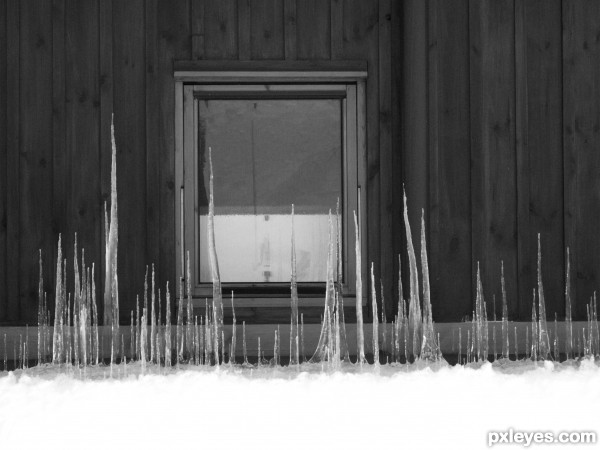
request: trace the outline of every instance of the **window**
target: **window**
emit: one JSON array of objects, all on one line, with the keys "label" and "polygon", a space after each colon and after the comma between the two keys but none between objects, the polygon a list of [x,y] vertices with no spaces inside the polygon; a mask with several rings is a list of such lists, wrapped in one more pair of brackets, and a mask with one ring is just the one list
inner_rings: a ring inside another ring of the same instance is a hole
[{"label": "window", "polygon": [[289,69],[289,63],[281,70],[218,70],[206,62],[194,62],[192,68],[176,69],[176,163],[177,183],[181,188],[176,214],[180,255],[177,274],[182,277],[185,251],[190,253],[192,291],[196,297],[210,297],[212,291],[207,244],[207,223],[209,188],[208,154],[211,149],[214,176],[215,238],[223,292],[234,291],[237,296],[273,304],[279,298],[289,299],[291,247],[291,209],[294,204],[294,223],[299,293],[304,299],[321,298],[324,291],[331,210],[334,233],[338,225],[336,211],[339,207],[340,234],[342,241],[342,272],[344,294],[353,295],[355,282],[355,263],[353,214],[364,196],[363,183],[365,152],[364,93],[366,70],[360,69],[298,71]]}]

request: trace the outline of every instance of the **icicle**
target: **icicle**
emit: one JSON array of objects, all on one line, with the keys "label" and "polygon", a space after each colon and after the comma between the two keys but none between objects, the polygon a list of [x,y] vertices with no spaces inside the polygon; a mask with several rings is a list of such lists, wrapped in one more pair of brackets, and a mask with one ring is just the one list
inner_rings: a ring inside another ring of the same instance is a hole
[{"label": "icicle", "polygon": [[[356,210],[354,212],[355,238],[356,279],[356,318],[357,340],[357,362],[361,365],[365,363],[364,344],[363,315],[362,312],[362,288],[361,239],[361,233],[358,222]],[[302,339],[302,348],[304,352],[304,343]]]},{"label": "icicle", "polygon": [[193,354],[193,309],[192,300],[191,279],[190,258],[188,250],[187,255],[187,261],[186,265],[187,269],[186,274],[186,290],[187,294],[186,311],[187,311],[186,316],[187,319],[186,324],[186,337],[187,343],[186,347],[188,356],[188,359],[191,359]]},{"label": "icicle", "polygon": [[301,318],[300,338],[301,340],[301,350],[302,362],[306,361],[305,353],[304,336],[304,325],[303,314],[302,312],[300,316]]},{"label": "icicle", "polygon": [[433,325],[430,289],[428,263],[426,245],[425,230],[424,211],[422,208],[421,229],[421,255],[422,269],[423,291],[423,314],[422,318],[423,322],[422,329],[423,336],[420,357],[431,361],[436,359],[438,353]]},{"label": "icicle", "polygon": [[242,324],[243,340],[243,362],[244,366],[249,364],[247,355],[246,326],[245,322],[244,320]]},{"label": "icicle", "polygon": [[236,335],[236,318],[234,304],[234,294],[232,290],[231,294],[232,316],[232,334],[231,349],[229,357],[229,364],[235,364],[236,348],[236,340],[237,342]]},{"label": "icicle", "polygon": [[37,364],[40,365],[42,364],[42,349],[43,345],[42,341],[43,319],[44,316],[43,309],[44,292],[43,283],[42,253],[40,248],[39,253],[39,272],[38,295],[38,326],[37,333],[38,331],[37,360]]},{"label": "icicle", "polygon": [[332,339],[333,325],[332,321],[333,317],[333,304],[335,295],[335,291],[333,275],[334,267],[334,257],[333,226],[331,213],[331,209],[329,212],[329,234],[327,260],[327,272],[326,287],[324,307],[324,313],[318,343],[310,362],[319,362],[325,360],[329,360],[329,352],[332,347]]},{"label": "icicle", "polygon": [[213,177],[212,154],[211,146],[209,148],[209,167],[210,171],[209,186],[209,194],[208,231],[208,248],[213,288],[213,301],[215,335],[215,347],[216,357],[218,361],[218,348],[219,344],[218,340],[220,336],[223,324],[222,307],[222,298],[220,276],[218,261],[215,242],[214,223],[214,194]]},{"label": "icicle", "polygon": [[59,233],[56,275],[55,298],[55,312],[53,336],[53,364],[60,363],[60,349],[62,346],[62,331],[60,326],[61,318],[63,314],[63,305],[61,301],[63,297],[62,288],[63,284],[62,283],[63,276],[62,275],[62,255],[61,236]]},{"label": "icicle", "polygon": [[557,315],[555,312],[554,330],[554,334],[553,347],[554,351],[553,355],[554,359],[556,362],[560,362],[559,340],[558,335],[558,324]]},{"label": "icicle", "polygon": [[183,277],[181,277],[180,280],[179,295],[179,299],[177,311],[177,329],[176,327],[177,335],[176,339],[177,351],[177,364],[183,362],[183,341],[184,337],[183,330],[183,288]]},{"label": "icicle", "polygon": [[[294,206],[292,203],[291,218],[291,331],[290,343],[298,334],[297,323],[298,325],[298,302],[297,279],[297,267],[295,242],[294,213]],[[297,364],[299,360],[298,355],[290,352],[290,364]]]},{"label": "icicle", "polygon": [[462,363],[462,328],[459,328],[459,332],[458,349],[458,364],[461,365]]},{"label": "icicle", "polygon": [[409,323],[412,333],[412,350],[415,360],[418,358],[421,346],[421,333],[422,317],[419,296],[418,273],[416,258],[412,238],[408,214],[406,193],[404,191],[404,218],[407,243],[407,249],[409,258],[410,288],[409,319]]},{"label": "icicle", "polygon": [[538,336],[538,326],[536,308],[536,291],[534,287],[533,292],[532,315],[532,329],[531,340],[532,338],[531,345],[531,356],[534,361],[538,359],[538,343],[539,345]]},{"label": "icicle", "polygon": [[515,325],[514,330],[514,336],[515,354],[515,361],[518,361],[519,357],[518,347],[517,328]]},{"label": "icicle", "polygon": [[140,359],[141,363],[142,373],[144,373],[146,366],[147,359],[146,350],[146,346],[145,344],[147,340],[147,325],[146,308],[143,308],[142,311],[141,324],[142,322],[141,331],[140,329],[141,336],[140,338],[142,342],[140,349],[141,351],[141,355]]},{"label": "icicle", "polygon": [[150,362],[156,362],[155,357],[156,349],[155,351],[156,331],[156,309],[155,280],[155,276],[154,265],[152,264],[151,296],[150,313],[150,356]]},{"label": "icicle", "polygon": [[508,326],[508,316],[507,297],[505,285],[504,268],[503,260],[501,263],[501,278],[502,300],[502,354],[503,358],[509,359],[509,349]]},{"label": "icicle", "polygon": [[259,368],[262,364],[261,344],[260,339],[260,335],[258,338],[258,360],[257,365]]},{"label": "icicle", "polygon": [[550,346],[547,327],[547,322],[545,305],[544,292],[541,271],[541,240],[539,232],[538,235],[538,260],[537,265],[538,287],[539,313],[539,322],[538,331],[539,335],[538,340],[538,356],[544,360],[549,359],[550,355]]},{"label": "icicle", "polygon": [[372,333],[372,346],[373,352],[374,364],[379,365],[379,344],[378,319],[377,308],[376,293],[374,273],[374,265],[372,262],[371,267],[371,290],[372,310],[373,314]]}]

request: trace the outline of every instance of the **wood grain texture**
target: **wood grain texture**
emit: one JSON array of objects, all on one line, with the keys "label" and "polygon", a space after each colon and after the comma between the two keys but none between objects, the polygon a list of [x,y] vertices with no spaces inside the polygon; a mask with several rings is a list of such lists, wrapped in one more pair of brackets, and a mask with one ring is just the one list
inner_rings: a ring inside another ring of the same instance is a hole
[{"label": "wood grain texture", "polygon": [[275,59],[285,59],[285,54],[284,11],[284,3],[280,0],[250,0],[250,55],[252,60]]},{"label": "wood grain texture", "polygon": [[[145,76],[146,162],[146,225],[147,229],[146,242],[147,264],[154,264],[156,270],[159,274],[161,270],[159,263],[160,245],[160,156],[161,150],[158,146],[158,132],[160,124],[160,109],[156,107],[160,102],[161,93],[158,72],[159,61],[158,56],[158,0],[147,0],[145,4]],[[192,39],[192,48],[195,43]]]},{"label": "wood grain texture", "polygon": [[118,257],[120,309],[121,319],[129,320],[130,310],[135,309],[135,296],[143,291],[143,278],[148,261],[146,249],[147,242],[146,205],[147,207],[146,127],[145,52],[140,51],[145,45],[144,1],[117,2],[113,3],[113,88],[115,135],[117,150],[117,184],[119,203],[119,248]]},{"label": "wood grain texture", "polygon": [[[384,287],[385,303],[385,316],[392,319],[397,302],[397,271],[396,256],[398,250],[394,248],[393,235],[394,210],[393,205],[394,196],[400,177],[394,174],[392,130],[393,125],[392,104],[392,0],[379,0],[378,36],[379,94],[379,119],[380,181],[380,220],[379,233],[381,253],[380,257],[381,279]],[[384,309],[380,307],[380,312]]]},{"label": "wood grain texture", "polygon": [[[100,248],[100,239],[103,232],[103,226],[100,196],[100,142],[98,125],[100,117],[100,106],[98,49],[99,43],[98,20],[98,2],[94,0],[77,1],[73,0],[65,0],[65,97],[66,101],[65,118],[66,129],[65,164],[60,167],[65,171],[53,176],[66,178],[66,213],[67,219],[63,237],[63,255],[69,260],[68,267],[72,269],[74,256],[73,246],[75,232],[77,234],[79,249],[85,249],[86,261],[99,261],[105,254]],[[68,289],[73,289],[73,277],[68,283]]]},{"label": "wood grain texture", "polygon": [[[52,271],[51,279],[47,282],[49,290],[53,292],[56,274],[56,265],[58,236],[62,233],[65,238],[68,225],[67,208],[68,185],[69,181],[68,172],[68,163],[69,155],[66,142],[66,64],[65,41],[65,0],[53,0],[52,5],[52,134],[51,138],[53,151],[52,168],[52,207],[53,213],[52,228],[53,234],[52,243],[52,252],[46,260]],[[54,295],[49,295],[48,302],[53,311]]]},{"label": "wood grain texture", "polygon": [[252,37],[251,24],[251,0],[237,0],[237,9],[235,10],[237,18],[237,25],[238,31],[237,35],[238,43],[238,59],[244,61],[251,60],[251,41]]},{"label": "wood grain texture", "polygon": [[432,305],[434,320],[459,321],[472,312],[471,245],[470,160],[469,65],[468,1],[452,2],[437,0],[430,3],[429,28],[430,51],[429,78],[429,217],[428,223],[430,279],[432,290]]},{"label": "wood grain texture", "polygon": [[[514,7],[512,0],[495,1],[470,2],[470,33],[471,49],[470,53],[471,165],[472,237],[472,274],[477,272],[477,261],[481,264],[482,283],[487,301],[491,302],[493,293],[500,293],[500,262],[504,261],[507,293],[510,307],[514,308],[517,297],[517,210],[515,133],[515,102]],[[531,297],[524,300],[531,306]]]},{"label": "wood grain texture", "polygon": [[[380,194],[381,190],[379,124],[380,115],[379,104],[379,63],[378,59],[379,45],[378,25],[379,17],[378,0],[361,1],[357,0],[345,0],[343,6],[343,45],[340,56],[344,59],[363,59],[367,61],[368,73],[366,87],[367,159],[366,176],[367,204],[362,213],[367,215],[367,259],[369,267],[371,262],[375,262],[375,280],[380,280],[382,269],[380,234]],[[388,298],[391,298],[391,290],[388,286]]]},{"label": "wood grain texture", "polygon": [[[516,20],[517,136],[519,247],[519,298],[525,298],[531,295],[531,288],[537,284],[537,234],[541,233],[543,278],[545,291],[546,310],[551,320],[557,312],[559,317],[564,317],[564,270],[563,207],[562,88],[562,62],[561,1],[529,1],[517,0],[515,14]],[[521,316],[530,313],[523,308],[519,312]]]},{"label": "wood grain texture", "polygon": [[285,60],[295,60],[297,55],[296,25],[296,0],[284,0],[284,28],[285,50]]},{"label": "wood grain texture", "polygon": [[7,131],[6,127],[7,123],[7,56],[7,4],[6,0],[0,0],[0,265],[0,323],[6,322],[7,300],[7,244],[6,240],[7,228],[7,222],[6,193],[7,185],[6,181],[7,175],[7,156],[6,135]]},{"label": "wood grain texture", "polygon": [[[100,77],[99,81],[100,101],[99,135],[100,145],[100,168],[101,210],[101,222],[103,231],[105,226],[104,215],[104,204],[110,212],[112,147],[111,140],[111,123],[114,110],[113,99],[114,94],[113,87],[113,0],[107,0],[99,3],[99,63]],[[97,286],[101,286],[103,291],[105,284],[105,264],[104,251],[106,247],[105,233],[101,231],[100,238],[101,257],[97,260],[95,273]],[[103,302],[99,302],[99,315],[103,318]]]},{"label": "wood grain texture", "polygon": [[159,164],[159,245],[158,282],[162,289],[169,281],[171,293],[175,293],[177,288],[176,273],[176,256],[178,252],[176,248],[175,209],[176,196],[179,192],[179,187],[175,185],[175,140],[176,132],[174,124],[175,98],[173,71],[173,60],[188,60],[192,54],[188,37],[190,31],[186,1],[173,4],[167,0],[158,0],[158,40],[156,44],[158,48],[158,64],[155,72],[158,79],[160,97],[157,101],[157,105],[151,105],[159,110],[159,122],[156,137],[156,142],[148,147],[148,151],[153,153]]},{"label": "wood grain texture", "polygon": [[[391,102],[392,124],[392,162],[394,177],[394,186],[392,203],[393,229],[392,236],[394,252],[393,266],[394,278],[394,296],[401,297],[398,293],[398,275],[400,270],[398,257],[401,253],[403,248],[403,224],[399,219],[402,215],[403,201],[402,182],[403,178],[402,151],[402,132],[403,106],[401,105],[402,91],[401,85],[403,66],[402,58],[403,6],[400,2],[392,1],[391,8],[391,18],[392,22],[391,29]],[[398,302],[394,302],[394,314],[398,314]]]},{"label": "wood grain texture", "polygon": [[20,65],[22,90],[19,97],[21,121],[19,163],[19,227],[20,231],[19,252],[19,300],[20,320],[26,323],[36,324],[37,320],[38,288],[39,272],[38,264],[40,248],[46,261],[44,275],[49,278],[51,263],[47,258],[52,252],[52,190],[46,187],[52,185],[52,142],[49,138],[52,134],[52,19],[50,2],[39,0],[28,0],[21,3],[20,26]]},{"label": "wood grain texture", "polygon": [[204,8],[205,18],[205,55],[207,59],[238,59],[238,35],[237,0],[206,0]]},{"label": "wood grain texture", "polygon": [[600,277],[600,235],[597,231],[597,225],[600,218],[600,179],[597,174],[600,167],[600,108],[598,102],[600,87],[598,83],[600,67],[600,22],[589,18],[600,18],[600,3],[593,1],[578,1],[568,0],[563,2],[563,73],[564,81],[563,96],[564,108],[563,112],[564,128],[564,193],[565,243],[571,250],[573,318],[586,319],[585,309],[590,297],[597,288]]},{"label": "wood grain texture", "polygon": [[[190,28],[192,41],[191,44],[191,49],[192,59],[203,59],[205,54],[205,49],[204,45],[205,33],[204,8],[205,3],[204,0],[190,0],[191,14],[190,16],[191,24]],[[154,45],[157,43],[151,41],[151,36],[146,34],[147,45]],[[153,4],[147,10],[156,12]]]},{"label": "wood grain texture", "polygon": [[[421,213],[422,209],[428,210],[428,115],[428,16],[427,3],[419,0],[408,0],[402,3],[402,40],[401,95],[400,99],[404,113],[402,117],[401,153],[402,183],[406,191],[411,226],[412,230],[419,230]],[[402,245],[401,249],[405,297],[409,296],[408,271],[408,261],[406,251],[405,229],[402,223],[400,231],[402,236]],[[420,255],[420,242],[415,242],[415,251]],[[401,216],[395,220],[402,222]]]},{"label": "wood grain texture", "polygon": [[331,53],[330,43],[331,41],[330,28],[331,24],[330,19],[330,2],[321,0],[297,0],[296,4],[297,58],[301,60],[330,59]]},{"label": "wood grain texture", "polygon": [[19,269],[20,265],[19,242],[20,237],[19,214],[20,185],[19,181],[20,151],[20,104],[19,97],[21,82],[19,49],[20,45],[20,11],[21,3],[17,0],[7,0],[7,69],[7,89],[6,108],[11,114],[7,114],[6,127],[6,159],[7,169],[6,176],[7,260],[6,272],[7,282],[7,295],[8,303],[6,313],[7,320],[13,323],[20,321],[19,312]]}]

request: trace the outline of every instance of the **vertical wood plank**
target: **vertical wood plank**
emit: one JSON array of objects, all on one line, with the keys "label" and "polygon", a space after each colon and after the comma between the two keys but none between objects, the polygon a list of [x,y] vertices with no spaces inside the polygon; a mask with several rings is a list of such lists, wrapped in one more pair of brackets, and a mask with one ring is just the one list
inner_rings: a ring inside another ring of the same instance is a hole
[{"label": "vertical wood plank", "polygon": [[[403,106],[402,125],[402,156],[401,163],[403,171],[403,185],[406,190],[407,199],[409,210],[409,218],[412,230],[419,230],[421,209],[428,211],[428,160],[427,156],[428,142],[428,56],[428,15],[427,2],[419,0],[405,0],[402,6],[403,31],[402,38],[402,71],[401,102]],[[408,281],[408,260],[406,254],[406,245],[403,224],[401,228],[402,238],[402,265],[404,269],[404,279]],[[403,283],[405,296],[409,294],[408,283]],[[420,255],[420,243],[415,241],[415,251]]]},{"label": "vertical wood plank", "polygon": [[[52,190],[48,188],[52,183],[52,28],[51,3],[43,0],[28,0],[21,3],[20,26],[21,76],[22,89],[20,96],[21,130],[19,173],[20,189],[19,225],[21,236],[19,247],[20,320],[31,325],[37,324],[37,315],[39,268],[38,262],[40,248],[45,259],[51,252],[52,231],[51,227],[52,213]],[[47,259],[44,272],[48,280],[50,263]]]},{"label": "vertical wood plank", "polygon": [[[66,85],[65,26],[65,0],[53,0],[52,5],[52,146],[53,150],[52,171],[52,209],[53,213],[52,226],[53,233],[52,246],[52,252],[47,260],[51,270],[51,280],[48,280],[49,286],[53,291],[56,277],[57,240],[61,232],[66,238],[67,222],[67,184],[69,180],[68,173],[68,154],[66,142]],[[48,300],[52,311],[55,299],[54,295],[49,295]]]},{"label": "vertical wood plank", "polygon": [[205,25],[204,20],[204,0],[191,0],[191,28],[192,40],[191,44],[192,48],[192,59],[203,59],[205,54],[204,41],[204,29]]},{"label": "vertical wood plank", "polygon": [[6,143],[7,153],[6,162],[7,166],[6,181],[7,188],[6,192],[7,238],[7,264],[6,268],[7,284],[7,320],[13,323],[19,321],[19,268],[20,264],[19,247],[20,232],[19,227],[19,190],[20,112],[19,108],[20,104],[19,98],[20,94],[20,9],[21,5],[18,0],[7,0],[7,96],[6,109],[12,113],[7,115],[7,123]]},{"label": "vertical wood plank", "polygon": [[119,208],[119,240],[126,243],[127,247],[121,246],[118,259],[120,275],[126,282],[119,285],[121,319],[128,320],[131,309],[135,309],[135,296],[142,291],[145,268],[148,261],[146,251],[147,237],[146,210],[147,200],[146,183],[146,134],[145,43],[144,4],[143,0],[115,2],[113,6],[113,78],[115,135],[117,150],[117,157]]},{"label": "vertical wood plank", "polygon": [[403,228],[401,219],[403,204],[402,179],[403,170],[402,161],[402,107],[401,103],[402,93],[402,76],[403,64],[402,59],[403,5],[397,1],[392,1],[391,8],[391,17],[392,21],[391,30],[391,68],[392,86],[391,90],[392,134],[392,162],[394,178],[393,203],[392,215],[393,219],[393,237],[394,259],[393,265],[394,281],[394,314],[398,314],[398,284],[399,266],[398,255],[402,253],[403,243]]},{"label": "vertical wood plank", "polygon": [[573,313],[575,318],[581,320],[586,318],[586,305],[594,291],[598,289],[598,282],[600,278],[600,236],[597,225],[600,214],[600,178],[598,174],[600,167],[600,107],[598,101],[600,97],[600,22],[590,19],[600,17],[600,3],[595,1],[584,1],[564,0],[563,5],[563,65],[564,87],[563,91],[564,113],[564,170],[565,244],[570,247],[571,254]]},{"label": "vertical wood plank", "polygon": [[175,238],[177,231],[175,227],[175,203],[179,188],[175,186],[175,130],[174,125],[175,97],[172,60],[177,59],[182,60],[189,59],[191,51],[188,36],[190,31],[186,1],[174,3],[167,0],[158,0],[158,34],[159,38],[156,44],[158,48],[158,64],[156,74],[158,78],[160,97],[158,101],[159,117],[159,125],[157,131],[156,143],[148,147],[148,152],[154,152],[154,156],[159,162],[159,169],[160,233],[159,238],[160,242],[159,267],[158,279],[162,287],[169,281],[171,293],[177,292],[176,269],[176,259],[177,251],[175,243]]},{"label": "vertical wood plank", "polygon": [[428,244],[434,321],[459,321],[472,312],[471,279],[470,136],[469,98],[469,6],[466,0],[451,3],[440,0],[432,0],[430,4],[429,27],[430,42],[429,93],[429,178],[430,182],[429,203]]},{"label": "vertical wood plank", "polygon": [[[482,281],[487,300],[491,301],[492,293],[500,293],[500,261],[504,261],[507,294],[511,316],[516,313],[517,297],[517,255],[515,117],[515,104],[514,11],[513,0],[470,2],[470,37],[471,43],[470,62],[471,84],[471,170],[472,232],[472,274],[477,272],[477,261],[481,263]],[[524,301],[528,301],[531,307],[531,299],[529,295]]]},{"label": "vertical wood plank", "polygon": [[[104,203],[110,211],[112,150],[111,139],[111,123],[113,111],[113,8],[113,0],[99,1],[99,33],[100,107],[99,129],[100,151],[100,171],[102,230],[104,230],[105,223],[104,218]],[[96,263],[96,283],[103,288],[105,284],[105,258],[103,257],[106,246],[105,233],[101,232],[100,238],[101,258]],[[99,315],[103,318],[103,302],[99,302]]]},{"label": "vertical wood plank", "polygon": [[284,22],[285,36],[284,35],[285,42],[285,60],[295,60],[297,56],[296,27],[296,0],[284,0]]},{"label": "vertical wood plank", "polygon": [[[541,233],[542,247],[542,272],[546,297],[546,310],[551,319],[555,313],[564,318],[563,162],[562,135],[562,69],[561,65],[562,17],[560,0],[530,1],[517,0],[515,12],[516,33],[517,119],[518,206],[519,230],[518,240],[519,262],[519,295],[521,299],[530,297],[532,288],[537,282],[537,233]],[[522,318],[527,317],[530,312],[524,305],[519,313]]]},{"label": "vertical wood plank", "polygon": [[237,12],[236,10],[238,32],[237,36],[238,42],[238,56],[239,60],[246,61],[251,59],[251,11],[250,0],[238,0],[237,3]]},{"label": "vertical wood plank", "polygon": [[331,54],[330,33],[331,20],[330,17],[330,2],[321,0],[297,0],[296,8],[297,52],[297,58],[301,60],[324,59],[330,59]]},{"label": "vertical wood plank", "polygon": [[[367,177],[367,204],[363,211],[367,218],[367,243],[368,253],[367,257],[369,264],[375,262],[375,276],[378,281],[382,273],[380,233],[380,198],[381,186],[379,125],[380,121],[379,90],[379,2],[375,0],[364,1],[356,0],[345,0],[343,6],[343,24],[342,33],[343,46],[340,58],[345,59],[354,59],[367,60],[368,68],[368,76],[366,85],[367,161],[366,173]],[[392,295],[388,290],[388,299]]]},{"label": "vertical wood plank", "polygon": [[[281,0],[250,0],[250,30],[251,60],[277,59],[285,59],[284,22],[284,6]],[[239,20],[242,21],[241,8],[238,13]]]},{"label": "vertical wood plank", "polygon": [[237,10],[238,4],[236,0],[205,0],[205,53],[207,59],[238,59],[238,29]]},{"label": "vertical wood plank", "polygon": [[395,184],[398,180],[393,171],[392,113],[392,57],[391,50],[392,0],[379,0],[379,25],[378,29],[379,49],[379,130],[380,152],[380,224],[379,229],[381,254],[380,259],[381,275],[386,299],[385,306],[385,313],[388,320],[392,320],[396,302],[397,284],[397,262],[396,252],[393,245],[393,204]]},{"label": "vertical wood plank", "polygon": [[[160,124],[160,109],[156,107],[160,102],[160,84],[157,74],[159,62],[158,57],[158,0],[146,0],[145,7],[145,50],[146,56],[145,65],[146,69],[145,74],[146,144],[146,193],[147,197],[146,214],[146,224],[147,228],[146,245],[147,264],[154,264],[157,272],[162,272],[159,262],[160,256],[160,183],[160,150],[158,146],[158,131]],[[192,37],[192,52],[196,46]],[[192,13],[192,29],[194,26],[194,17]],[[192,11],[194,6],[192,2]]]},{"label": "vertical wood plank", "polygon": [[103,231],[103,226],[100,199],[100,150],[99,129],[100,107],[98,52],[99,37],[98,28],[98,2],[94,0],[77,1],[67,0],[65,4],[65,30],[66,72],[65,77],[66,109],[65,113],[67,162],[62,168],[67,172],[53,174],[67,179],[67,193],[66,212],[68,225],[63,236],[64,255],[73,261],[73,233],[77,233],[79,249],[85,249],[86,261],[99,261],[102,254],[100,250],[100,237]]},{"label": "vertical wood plank", "polygon": [[7,244],[6,240],[7,224],[6,192],[7,186],[6,182],[7,174],[7,148],[6,144],[7,96],[6,84],[7,78],[7,35],[6,31],[7,21],[7,4],[6,0],[0,0],[0,264],[3,264],[0,268],[0,323],[6,322],[7,302],[7,281],[6,274],[8,261],[7,258]]},{"label": "vertical wood plank", "polygon": [[331,55],[331,60],[336,60],[341,59],[341,55],[343,54],[343,39],[344,35],[343,31],[344,17],[344,0],[331,0],[331,23],[330,27]]}]

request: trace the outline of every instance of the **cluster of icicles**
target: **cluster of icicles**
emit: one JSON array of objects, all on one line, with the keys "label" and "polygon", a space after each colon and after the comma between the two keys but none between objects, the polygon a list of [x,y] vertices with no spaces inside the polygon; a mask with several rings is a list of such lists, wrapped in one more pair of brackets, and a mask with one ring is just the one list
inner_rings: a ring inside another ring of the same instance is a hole
[{"label": "cluster of icicles", "polygon": [[[105,207],[106,268],[103,319],[98,316],[94,265],[87,267],[82,249],[80,270],[76,234],[74,248],[74,293],[67,293],[67,260],[63,258],[61,240],[59,236],[56,270],[55,309],[53,320],[49,309],[42,276],[42,256],[40,251],[40,264],[37,363],[83,367],[108,363],[107,352],[110,345],[110,364],[127,364],[127,357],[139,361],[143,370],[148,363],[169,367],[175,364],[207,365],[238,364],[250,366],[246,345],[245,321],[242,325],[242,359],[237,358],[237,327],[233,294],[231,298],[233,321],[231,340],[226,342],[223,321],[223,302],[215,240],[212,160],[209,149],[210,178],[209,183],[208,242],[213,291],[212,302],[205,301],[205,315],[195,316],[192,306],[189,255],[187,261],[187,279],[180,279],[176,310],[176,324],[172,326],[170,290],[167,282],[164,295],[166,317],[161,316],[163,295],[156,287],[153,266],[149,293],[147,269],[142,304],[138,295],[136,311],[132,310],[128,343],[120,330],[117,264],[118,227],[114,127],[111,127],[112,139],[111,199],[110,218]],[[366,364],[362,301],[363,295],[359,220],[354,212],[356,267],[356,356],[351,359],[344,317],[344,300],[342,290],[342,261],[341,222],[338,203],[336,215],[329,214],[329,237],[324,308],[318,345],[309,359],[305,354],[303,317],[298,311],[298,299],[294,229],[294,209],[292,205],[291,256],[291,307],[289,349],[289,366],[317,362],[334,370],[343,363]],[[421,272],[420,276],[408,217],[407,202],[404,195],[404,213],[409,269],[409,298],[404,300],[402,280],[399,275],[397,314],[389,324],[384,311],[378,312],[377,288],[372,264],[370,270],[370,287],[372,314],[372,352],[374,364],[387,363],[441,362],[443,358],[432,318],[428,265],[423,214],[421,220]],[[507,302],[503,266],[501,272],[502,302],[501,353],[497,353],[495,319],[490,346],[490,325],[478,266],[475,308],[466,338],[466,358],[463,358],[462,327],[458,331],[458,363],[466,363],[501,358],[508,360],[513,353],[515,361],[522,354],[533,360],[559,360],[557,321],[551,343],[547,322],[541,273],[541,248],[538,234],[538,286],[534,291],[530,343],[527,329],[524,352],[519,352],[516,328],[511,353]],[[569,265],[567,256],[566,311],[566,358],[600,356],[600,343],[595,295],[588,306],[588,325],[574,345],[571,311]],[[267,360],[258,338],[257,365],[281,366],[281,334],[278,326],[274,338],[273,359]],[[20,338],[18,351],[15,343],[13,350],[14,366],[26,368],[29,342]],[[6,334],[4,340],[4,369],[7,368]],[[382,288],[380,304],[385,305]],[[380,345],[387,352],[380,356]]]}]

